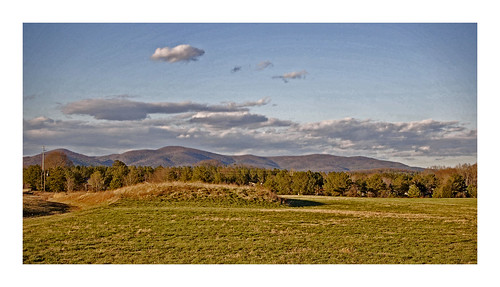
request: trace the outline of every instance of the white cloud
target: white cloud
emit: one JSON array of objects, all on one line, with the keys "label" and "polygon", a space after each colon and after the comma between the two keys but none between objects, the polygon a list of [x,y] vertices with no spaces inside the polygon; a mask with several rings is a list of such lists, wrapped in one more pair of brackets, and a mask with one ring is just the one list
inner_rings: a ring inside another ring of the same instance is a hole
[{"label": "white cloud", "polygon": [[157,48],[154,53],[151,57],[151,59],[156,60],[163,61],[171,63],[183,61],[196,61],[198,57],[204,55],[205,51],[201,49],[193,47],[187,44],[183,44],[172,48],[167,47],[161,48]]},{"label": "white cloud", "polygon": [[269,61],[268,60],[260,62],[257,66],[257,70],[263,70],[269,67],[271,67],[274,65]]},{"label": "white cloud", "polygon": [[307,74],[308,73],[304,70],[301,70],[303,71],[287,73],[282,76],[284,78],[288,79],[292,79],[301,78]]},{"label": "white cloud", "polygon": [[248,101],[243,103],[229,102],[223,103],[230,107],[236,108],[251,107],[267,105],[272,100],[268,97],[264,98],[263,98],[256,101]]},{"label": "white cloud", "polygon": [[286,83],[291,79],[298,79],[305,78],[305,75],[309,73],[305,70],[301,70],[303,71],[298,71],[282,74],[284,75],[278,76],[274,76],[271,78],[276,79],[281,79]]},{"label": "white cloud", "polygon": [[40,116],[23,122],[25,127],[28,126],[33,128],[37,127],[41,127],[48,123],[50,123],[55,122],[51,119],[43,116]]}]

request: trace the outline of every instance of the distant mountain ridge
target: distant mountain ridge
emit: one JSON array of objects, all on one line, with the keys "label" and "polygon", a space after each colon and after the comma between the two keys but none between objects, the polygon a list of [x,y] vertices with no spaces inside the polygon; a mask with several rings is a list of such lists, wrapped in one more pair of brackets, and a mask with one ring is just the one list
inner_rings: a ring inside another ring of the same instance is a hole
[{"label": "distant mountain ridge", "polygon": [[[264,157],[252,155],[223,155],[206,151],[178,146],[167,146],[162,148],[154,150],[145,149],[141,150],[133,150],[119,154],[115,154],[100,156],[89,156],[73,152],[66,149],[58,149],[47,152],[47,154],[56,151],[64,153],[74,165],[93,166],[105,165],[106,166],[111,166],[115,160],[119,160],[130,166],[150,166],[154,167],[161,166],[193,166],[201,164],[238,165],[272,169],[276,168],[281,169],[304,171],[308,170],[321,172],[342,171],[354,171],[376,169],[390,169],[416,171],[424,170],[422,168],[409,166],[398,162],[381,160],[360,156],[348,157],[325,154],[316,154],[293,156],[272,156]],[[41,154],[33,156],[27,156],[23,157],[23,166],[35,165],[41,163]]]}]

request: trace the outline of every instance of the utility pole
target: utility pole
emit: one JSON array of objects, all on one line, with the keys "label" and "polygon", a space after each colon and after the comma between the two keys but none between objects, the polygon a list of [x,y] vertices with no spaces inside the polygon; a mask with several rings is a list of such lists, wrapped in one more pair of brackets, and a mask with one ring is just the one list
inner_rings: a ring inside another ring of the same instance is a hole
[{"label": "utility pole", "polygon": [[42,149],[42,174],[43,188],[44,193],[45,191],[45,178],[46,180],[44,165],[44,160],[45,146],[43,146]]}]

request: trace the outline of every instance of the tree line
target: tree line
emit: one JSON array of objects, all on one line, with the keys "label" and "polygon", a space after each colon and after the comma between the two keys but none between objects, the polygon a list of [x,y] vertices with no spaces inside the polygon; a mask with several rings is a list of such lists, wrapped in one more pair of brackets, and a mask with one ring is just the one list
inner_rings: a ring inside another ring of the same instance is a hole
[{"label": "tree line", "polygon": [[[320,172],[257,168],[242,166],[226,166],[214,164],[206,164],[194,166],[166,167],[160,167],[128,166],[119,160],[115,160],[112,166],[75,166],[65,158],[64,154],[60,154],[54,160],[49,157],[45,165],[45,191],[54,192],[77,191],[90,191],[95,192],[115,189],[144,182],[158,183],[168,181],[199,182],[219,184],[256,185],[263,186],[278,194],[321,195],[336,196],[367,197],[477,197],[477,164],[470,164],[459,165],[453,168],[436,167],[420,172],[387,171],[349,172]],[[35,190],[44,190],[42,169],[40,165],[33,165],[23,169],[23,187]]]}]

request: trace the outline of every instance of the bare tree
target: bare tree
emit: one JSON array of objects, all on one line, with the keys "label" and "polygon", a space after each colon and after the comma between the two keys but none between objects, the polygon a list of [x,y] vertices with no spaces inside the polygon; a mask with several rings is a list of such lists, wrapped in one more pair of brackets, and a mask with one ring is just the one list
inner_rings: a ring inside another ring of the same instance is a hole
[{"label": "bare tree", "polygon": [[92,190],[96,192],[99,191],[103,190],[104,186],[104,179],[100,171],[95,171],[90,177],[88,181],[88,184],[91,186]]}]

